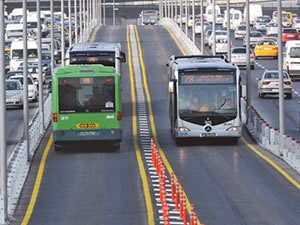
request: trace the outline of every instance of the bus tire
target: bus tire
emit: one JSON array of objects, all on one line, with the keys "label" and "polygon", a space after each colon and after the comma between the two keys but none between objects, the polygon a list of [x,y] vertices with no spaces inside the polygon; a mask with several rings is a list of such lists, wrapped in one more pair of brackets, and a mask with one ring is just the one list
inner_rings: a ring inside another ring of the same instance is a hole
[{"label": "bus tire", "polygon": [[113,150],[115,151],[119,151],[120,149],[120,143],[116,143],[114,144],[113,145]]}]

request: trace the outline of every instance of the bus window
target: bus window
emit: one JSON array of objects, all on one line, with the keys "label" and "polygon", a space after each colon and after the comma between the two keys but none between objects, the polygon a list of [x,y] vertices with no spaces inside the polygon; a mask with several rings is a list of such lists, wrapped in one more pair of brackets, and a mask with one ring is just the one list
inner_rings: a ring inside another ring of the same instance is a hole
[{"label": "bus window", "polygon": [[59,78],[59,113],[74,113],[107,112],[115,112],[115,94],[114,77],[76,77],[71,78]]}]

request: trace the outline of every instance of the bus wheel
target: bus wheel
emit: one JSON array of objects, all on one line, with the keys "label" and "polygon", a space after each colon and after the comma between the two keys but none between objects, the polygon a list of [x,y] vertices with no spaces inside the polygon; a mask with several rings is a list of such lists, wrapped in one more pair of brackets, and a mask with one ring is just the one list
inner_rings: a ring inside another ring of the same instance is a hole
[{"label": "bus wheel", "polygon": [[54,144],[54,147],[55,151],[61,151],[63,147],[61,146],[63,145],[60,145]]}]

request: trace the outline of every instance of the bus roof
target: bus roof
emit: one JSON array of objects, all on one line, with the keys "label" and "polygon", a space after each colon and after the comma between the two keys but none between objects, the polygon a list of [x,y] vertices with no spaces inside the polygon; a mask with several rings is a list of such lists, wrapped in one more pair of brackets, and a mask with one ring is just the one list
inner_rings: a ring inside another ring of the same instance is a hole
[{"label": "bus roof", "polygon": [[192,56],[188,57],[182,56],[180,57],[176,56],[174,57],[173,58],[174,62],[176,65],[178,70],[193,69],[197,69],[214,68],[218,70],[219,69],[228,69],[232,70],[237,68],[232,64],[225,60],[226,59],[222,56]]},{"label": "bus roof", "polygon": [[110,51],[115,51],[115,48],[117,48],[121,49],[121,47],[120,43],[108,42],[95,42],[91,43],[80,43],[74,44],[70,47],[69,51],[72,52],[85,50],[94,51],[105,50],[103,49]]},{"label": "bus roof", "polygon": [[70,65],[72,66],[67,66],[60,68],[57,69],[55,73],[55,75],[62,75],[78,73],[104,73],[108,75],[115,74],[117,73],[113,67],[109,67],[97,65],[94,66],[90,65]]}]

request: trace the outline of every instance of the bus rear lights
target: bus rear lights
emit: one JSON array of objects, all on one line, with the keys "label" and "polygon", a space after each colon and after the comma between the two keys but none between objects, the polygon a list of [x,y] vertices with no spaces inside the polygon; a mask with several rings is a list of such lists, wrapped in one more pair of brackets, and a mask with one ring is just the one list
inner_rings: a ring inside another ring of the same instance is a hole
[{"label": "bus rear lights", "polygon": [[186,132],[191,130],[185,127],[178,127],[177,130],[177,132]]},{"label": "bus rear lights", "polygon": [[241,127],[237,126],[232,126],[228,128],[227,131],[240,131],[241,129]]},{"label": "bus rear lights", "polygon": [[53,118],[53,122],[57,122],[58,121],[58,117],[57,113],[53,113],[52,118]]},{"label": "bus rear lights", "polygon": [[118,111],[117,114],[117,120],[120,120],[118,121],[122,120],[122,112]]}]

